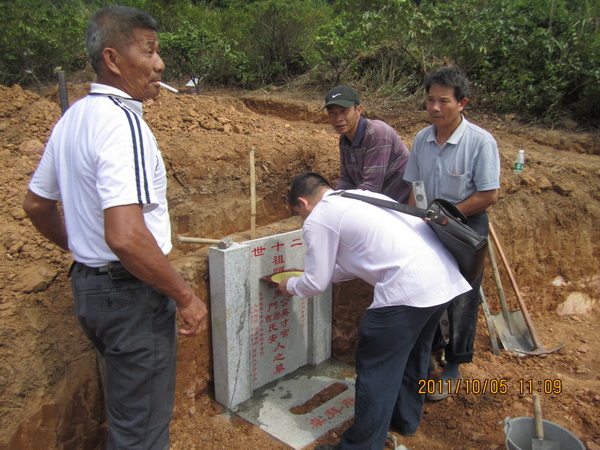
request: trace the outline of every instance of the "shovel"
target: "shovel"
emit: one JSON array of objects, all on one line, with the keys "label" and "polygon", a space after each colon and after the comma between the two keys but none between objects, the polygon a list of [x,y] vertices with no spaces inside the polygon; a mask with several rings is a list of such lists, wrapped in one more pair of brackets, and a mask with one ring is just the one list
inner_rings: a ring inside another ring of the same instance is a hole
[{"label": "shovel", "polygon": [[491,222],[489,224],[489,232],[496,247],[497,248],[509,278],[521,310],[522,315],[530,336],[533,343],[533,349],[529,351],[524,351],[518,348],[514,348],[514,350],[526,355],[533,356],[543,356],[547,354],[555,352],[564,346],[563,344],[551,350],[547,350],[541,342],[527,308],[518,288],[514,274],[508,262]]},{"label": "shovel", "polygon": [[489,333],[492,347],[493,354],[497,356],[500,354],[497,339],[497,335],[492,316],[489,309],[484,292],[480,285],[479,291],[479,295],[481,303]]},{"label": "shovel", "polygon": [[532,339],[520,309],[509,311],[495,255],[491,242],[488,246],[488,254],[492,269],[494,279],[497,287],[501,308],[501,313],[491,314],[491,318],[505,350],[516,352],[531,352],[534,348]]},{"label": "shovel", "polygon": [[532,438],[531,442],[531,446],[532,450],[559,450],[560,447],[559,442],[550,440],[544,438],[543,424],[541,407],[541,403],[539,395],[534,395],[533,398],[534,420],[536,434],[536,438]]}]

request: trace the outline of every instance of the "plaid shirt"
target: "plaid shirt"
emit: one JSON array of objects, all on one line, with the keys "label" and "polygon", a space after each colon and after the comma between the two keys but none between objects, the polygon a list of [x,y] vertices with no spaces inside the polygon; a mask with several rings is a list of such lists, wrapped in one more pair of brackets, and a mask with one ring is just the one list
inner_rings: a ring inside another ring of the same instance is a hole
[{"label": "plaid shirt", "polygon": [[410,183],[403,180],[403,174],[409,158],[410,153],[400,137],[394,129],[383,121],[367,119],[361,116],[353,144],[342,134],[339,142],[340,154],[340,175],[335,189],[362,189],[382,193],[398,201],[405,202],[411,187]]}]

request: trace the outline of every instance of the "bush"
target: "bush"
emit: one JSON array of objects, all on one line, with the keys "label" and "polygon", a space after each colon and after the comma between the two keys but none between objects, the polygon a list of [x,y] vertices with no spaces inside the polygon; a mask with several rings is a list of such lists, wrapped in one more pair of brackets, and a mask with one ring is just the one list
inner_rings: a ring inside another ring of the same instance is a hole
[{"label": "bush", "polygon": [[0,83],[7,85],[18,83],[41,85],[55,80],[57,68],[67,71],[76,71],[85,67],[87,60],[83,40],[88,11],[85,7],[73,8],[69,5],[41,0],[20,0],[13,2],[5,2],[0,10],[3,32],[0,37]]},{"label": "bush", "polygon": [[[200,77],[213,84],[235,85],[254,88],[273,83],[286,83],[301,74],[326,86],[343,82],[355,84],[384,96],[397,97],[420,96],[427,74],[444,63],[457,63],[468,73],[473,85],[474,106],[497,112],[514,112],[531,118],[556,120],[569,115],[580,122],[597,126],[600,121],[597,105],[600,101],[600,3],[590,0],[346,0],[126,0],[125,4],[150,12],[161,24],[162,55],[167,65],[166,77]],[[0,39],[0,84],[54,82],[56,68],[74,72],[86,66],[83,34],[88,18],[98,5],[122,3],[115,0],[16,0],[0,8],[4,32]]]}]

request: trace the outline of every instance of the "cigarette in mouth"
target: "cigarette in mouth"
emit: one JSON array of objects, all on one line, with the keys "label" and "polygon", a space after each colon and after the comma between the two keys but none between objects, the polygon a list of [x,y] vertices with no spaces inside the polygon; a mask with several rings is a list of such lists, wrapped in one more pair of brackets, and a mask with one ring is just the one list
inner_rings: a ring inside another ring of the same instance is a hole
[{"label": "cigarette in mouth", "polygon": [[162,87],[174,93],[178,93],[179,91],[177,89],[170,86],[164,83],[159,81],[158,84]]}]

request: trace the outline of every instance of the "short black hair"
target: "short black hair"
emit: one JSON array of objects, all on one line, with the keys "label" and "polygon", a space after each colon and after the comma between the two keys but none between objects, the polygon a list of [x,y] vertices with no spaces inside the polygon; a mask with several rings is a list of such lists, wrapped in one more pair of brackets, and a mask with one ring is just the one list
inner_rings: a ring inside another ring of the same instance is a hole
[{"label": "short black hair", "polygon": [[329,182],[322,176],[313,172],[308,172],[297,175],[292,181],[289,194],[289,201],[292,206],[299,206],[298,198],[303,197],[311,197],[316,194],[317,190],[323,187],[332,188]]},{"label": "short black hair", "polygon": [[431,74],[427,80],[425,86],[427,93],[434,84],[454,88],[454,94],[457,101],[459,101],[469,96],[470,83],[468,78],[464,72],[456,65],[452,65],[448,66],[442,66]]},{"label": "short black hair", "polygon": [[87,27],[85,35],[85,42],[90,62],[94,70],[98,73],[101,67],[102,57],[102,51],[107,47],[112,47],[120,49],[130,44],[135,29],[149,29],[154,31],[158,31],[158,25],[156,20],[148,14],[138,9],[125,6],[109,6],[98,10],[90,20]]}]

